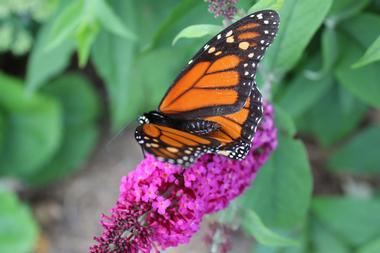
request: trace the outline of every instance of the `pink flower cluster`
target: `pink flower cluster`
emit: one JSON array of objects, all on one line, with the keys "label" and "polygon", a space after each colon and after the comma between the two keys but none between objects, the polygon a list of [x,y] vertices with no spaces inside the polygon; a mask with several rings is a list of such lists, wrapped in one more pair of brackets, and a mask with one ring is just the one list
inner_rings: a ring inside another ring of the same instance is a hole
[{"label": "pink flower cluster", "polygon": [[226,207],[230,201],[241,194],[250,184],[259,169],[268,158],[277,145],[277,131],[274,125],[272,106],[267,104],[264,108],[264,119],[256,134],[251,151],[243,161],[232,160],[226,157],[212,154],[202,156],[197,162],[187,169],[177,166],[157,161],[153,156],[149,155],[127,176],[123,177],[120,188],[121,192],[116,206],[111,211],[111,216],[103,216],[102,223],[105,232],[99,237],[95,237],[97,244],[90,248],[90,253],[136,253],[140,252],[147,253],[154,249],[156,253],[161,249],[187,243],[199,229],[201,221],[205,215],[218,211]]},{"label": "pink flower cluster", "polygon": [[237,13],[237,8],[234,6],[237,4],[238,0],[205,0],[205,2],[209,3],[209,9],[208,7],[209,12],[214,14],[215,16],[216,17],[221,16],[226,18],[227,19],[232,20],[233,16]]}]

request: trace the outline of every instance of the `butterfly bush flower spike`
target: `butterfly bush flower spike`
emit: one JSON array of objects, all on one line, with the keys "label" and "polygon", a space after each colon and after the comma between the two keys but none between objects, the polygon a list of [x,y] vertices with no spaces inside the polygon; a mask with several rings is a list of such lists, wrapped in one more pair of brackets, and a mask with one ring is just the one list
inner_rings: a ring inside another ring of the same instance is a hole
[{"label": "butterfly bush flower spike", "polygon": [[232,20],[233,16],[237,13],[237,9],[235,5],[237,4],[238,0],[205,0],[209,5],[208,9],[210,13],[214,14],[215,17],[221,16],[229,20]]},{"label": "butterfly bush flower spike", "polygon": [[148,155],[129,175],[122,178],[120,188],[120,195],[116,205],[110,212],[109,216],[103,216],[101,223],[103,230],[102,235],[94,238],[97,243],[90,248],[90,253],[139,253],[158,252],[166,248],[188,243],[191,238],[199,229],[202,220],[204,216],[218,211],[226,207],[231,201],[242,193],[251,183],[258,171],[268,158],[277,145],[277,132],[273,120],[273,109],[271,105],[264,103],[264,115],[263,120],[259,126],[251,150],[243,161],[232,160],[224,156],[209,154],[205,155],[198,159],[196,163],[185,169],[183,167],[157,161],[152,155]]}]

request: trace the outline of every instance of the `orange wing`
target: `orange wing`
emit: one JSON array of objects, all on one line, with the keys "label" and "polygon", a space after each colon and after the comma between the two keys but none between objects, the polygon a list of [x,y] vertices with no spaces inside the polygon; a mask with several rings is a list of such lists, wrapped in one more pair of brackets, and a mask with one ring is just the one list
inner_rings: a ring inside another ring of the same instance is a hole
[{"label": "orange wing", "polygon": [[136,133],[135,135],[138,142],[147,152],[153,154],[160,160],[169,162],[174,164],[178,164],[186,167],[195,161],[196,158],[205,153],[215,152],[220,144],[218,141],[210,138],[193,134],[162,125],[148,123],[140,126],[136,129]]},{"label": "orange wing", "polygon": [[218,153],[234,159],[243,159],[249,151],[251,147],[252,140],[262,116],[262,111],[263,111],[260,92],[257,89],[255,85],[254,88],[250,96],[241,110],[235,113],[221,116],[206,117],[205,120],[213,121],[220,125],[220,129],[211,133],[208,137],[212,138],[222,143],[218,150]]},{"label": "orange wing", "polygon": [[209,41],[195,56],[177,78],[162,100],[159,107],[159,111],[174,118],[187,119],[192,119],[202,117],[218,116],[235,113],[241,109],[247,100],[251,92],[254,82],[257,65],[262,58],[266,49],[273,40],[277,32],[279,19],[278,15],[275,11],[266,10],[248,16],[231,25]]},{"label": "orange wing", "polygon": [[[207,61],[197,63],[192,69],[181,77],[166,96],[159,107],[160,111],[166,114],[175,114],[209,107],[217,105],[232,105],[238,102],[238,92],[236,89],[242,78],[236,68],[241,61],[239,57],[235,55],[227,55],[212,63]],[[219,93],[214,90],[219,88]]]}]

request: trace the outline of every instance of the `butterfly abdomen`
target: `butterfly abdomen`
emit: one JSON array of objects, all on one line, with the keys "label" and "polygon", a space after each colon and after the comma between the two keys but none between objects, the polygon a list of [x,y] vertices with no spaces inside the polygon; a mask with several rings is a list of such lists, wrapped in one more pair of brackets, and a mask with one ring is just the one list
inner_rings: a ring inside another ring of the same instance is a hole
[{"label": "butterfly abdomen", "polygon": [[194,119],[196,120],[189,120],[183,121],[181,125],[181,129],[188,132],[200,135],[205,135],[220,129],[220,125],[218,123],[206,120],[198,119]]}]

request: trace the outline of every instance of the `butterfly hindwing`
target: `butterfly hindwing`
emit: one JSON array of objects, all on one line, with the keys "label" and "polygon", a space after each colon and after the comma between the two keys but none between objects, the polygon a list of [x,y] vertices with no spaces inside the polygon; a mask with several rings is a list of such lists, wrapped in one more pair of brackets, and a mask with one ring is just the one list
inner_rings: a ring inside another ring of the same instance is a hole
[{"label": "butterfly hindwing", "polygon": [[149,153],[157,157],[157,159],[175,164],[181,165],[187,167],[197,159],[202,154],[215,152],[220,145],[218,141],[210,138],[190,133],[167,126],[150,123],[139,126],[136,130],[135,137],[140,145]]},{"label": "butterfly hindwing", "polygon": [[263,112],[263,108],[261,99],[261,95],[255,84],[250,96],[243,107],[237,112],[230,114],[219,116],[207,117],[206,119],[214,122],[220,125],[220,129],[212,133],[208,136],[222,143],[218,150],[219,154],[225,155],[233,159],[244,159],[251,147],[252,141],[258,125],[261,120]]},{"label": "butterfly hindwing", "polygon": [[256,73],[257,65],[263,57],[267,47],[271,44],[278,30],[279,17],[276,12],[269,10],[266,10],[249,15],[243,18],[225,29],[213,38],[202,47],[176,79],[162,100],[159,107],[159,111],[175,118],[189,119],[201,117],[214,116],[229,114],[239,111],[243,106],[250,94],[253,86]]}]

